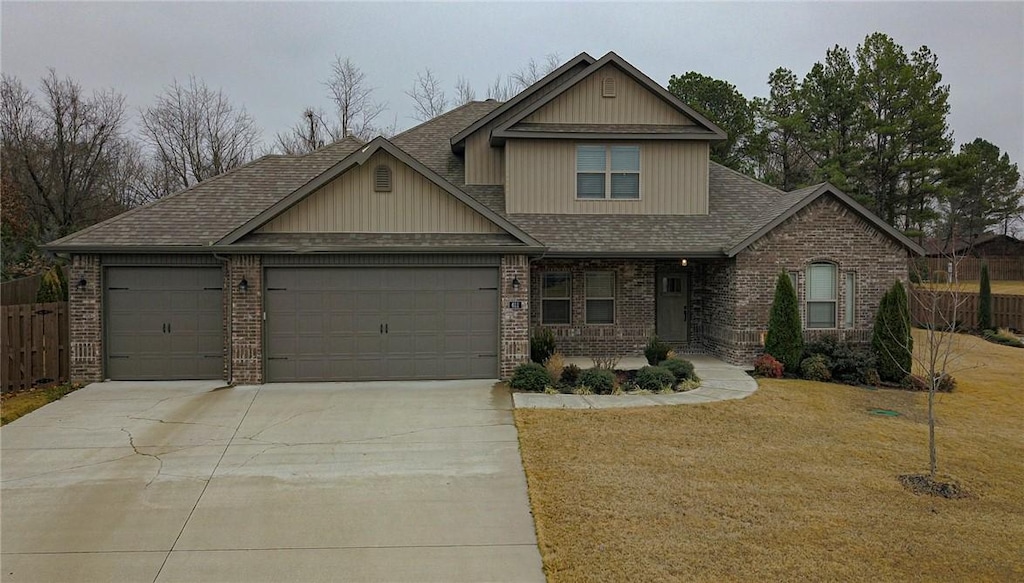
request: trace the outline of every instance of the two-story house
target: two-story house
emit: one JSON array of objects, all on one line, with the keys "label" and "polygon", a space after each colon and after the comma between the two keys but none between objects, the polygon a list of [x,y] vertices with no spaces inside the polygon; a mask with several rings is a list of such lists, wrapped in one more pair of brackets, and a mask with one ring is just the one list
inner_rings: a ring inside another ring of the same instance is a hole
[{"label": "two-story house", "polygon": [[807,332],[826,331],[854,340],[867,340],[880,296],[895,280],[906,280],[908,255],[921,249],[828,183],[785,193],[709,161],[709,148],[724,132],[614,53],[595,60],[584,52],[505,103],[471,102],[392,138],[362,143],[352,137],[303,156],[269,156],[57,241],[48,249],[70,256],[71,366],[74,380],[220,378],[239,383],[324,380],[495,378],[528,359],[530,334],[549,327],[564,355],[636,355],[653,334],[684,350],[706,352],[736,363],[748,363],[761,349],[776,278],[784,270],[794,279]]}]

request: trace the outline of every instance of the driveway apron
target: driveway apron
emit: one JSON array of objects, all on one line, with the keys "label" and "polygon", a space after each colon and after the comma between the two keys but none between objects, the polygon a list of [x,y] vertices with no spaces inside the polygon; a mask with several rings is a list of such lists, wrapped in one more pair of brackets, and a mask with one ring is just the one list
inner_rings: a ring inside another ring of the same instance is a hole
[{"label": "driveway apron", "polygon": [[270,384],[230,388],[207,382],[142,383],[110,382],[90,386],[0,429],[0,505],[0,564],[3,581],[544,581],[508,393],[492,387],[491,381]]}]

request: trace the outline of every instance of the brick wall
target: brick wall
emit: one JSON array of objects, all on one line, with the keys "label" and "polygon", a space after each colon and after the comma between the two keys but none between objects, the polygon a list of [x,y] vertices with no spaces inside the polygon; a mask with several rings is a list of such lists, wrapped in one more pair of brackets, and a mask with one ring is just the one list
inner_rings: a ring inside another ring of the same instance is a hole
[{"label": "brick wall", "polygon": [[[78,383],[94,382],[103,380],[102,345],[102,289],[100,257],[96,255],[73,255],[68,279],[69,285],[69,317],[70,367],[70,381]],[[83,280],[86,284],[80,288],[78,283]]]},{"label": "brick wall", "polygon": [[[240,384],[259,384],[263,382],[262,338],[263,324],[262,320],[263,300],[262,265],[261,256],[255,255],[232,255],[229,261],[229,274],[226,293],[230,294],[229,316],[230,320],[230,333],[231,383]],[[239,285],[244,277],[247,283],[247,291],[241,291]]]},{"label": "brick wall", "polygon": [[[501,317],[500,326],[500,378],[509,378],[517,365],[529,361],[529,330],[530,296],[531,284],[529,274],[529,258],[523,255],[504,255],[501,260],[499,285],[500,289],[499,296]],[[521,307],[517,308],[510,307],[510,302],[521,302]],[[514,280],[519,282],[518,289],[515,289]]]},{"label": "brick wall", "polygon": [[[555,335],[557,350],[567,356],[634,356],[640,354],[655,329],[655,261],[649,259],[627,260],[595,260],[543,260],[535,262],[531,274],[531,298],[530,323],[534,332],[542,327],[551,329]],[[585,272],[590,271],[607,271],[615,271],[616,298],[615,305],[615,325],[585,324]],[[541,325],[541,274],[547,271],[569,272],[571,276],[571,323],[567,325]]]}]

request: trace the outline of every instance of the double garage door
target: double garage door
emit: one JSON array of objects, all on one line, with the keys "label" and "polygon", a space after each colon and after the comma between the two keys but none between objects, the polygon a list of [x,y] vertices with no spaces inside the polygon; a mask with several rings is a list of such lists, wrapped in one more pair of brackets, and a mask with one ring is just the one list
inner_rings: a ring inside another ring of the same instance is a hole
[{"label": "double garage door", "polygon": [[272,267],[265,270],[265,299],[266,377],[269,382],[336,380],[431,379],[495,378],[498,373],[498,274],[496,268],[438,267],[308,268]]}]

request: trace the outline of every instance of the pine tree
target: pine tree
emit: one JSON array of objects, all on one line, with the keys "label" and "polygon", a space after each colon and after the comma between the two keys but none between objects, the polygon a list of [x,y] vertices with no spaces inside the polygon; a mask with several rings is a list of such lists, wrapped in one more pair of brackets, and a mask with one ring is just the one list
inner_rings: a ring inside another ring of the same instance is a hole
[{"label": "pine tree", "polygon": [[982,330],[990,330],[993,328],[992,321],[992,306],[991,308],[992,299],[989,275],[987,264],[983,264],[981,270],[980,281],[978,317],[978,327]]},{"label": "pine tree", "polygon": [[54,302],[67,301],[68,297],[68,291],[67,284],[63,269],[59,266],[55,266],[44,272],[35,298],[37,303],[49,303]]},{"label": "pine tree", "polygon": [[785,371],[796,372],[799,368],[800,361],[803,351],[803,336],[796,292],[787,273],[781,271],[777,281],[774,298],[771,308],[769,323],[765,344],[765,352],[775,358],[783,364]]},{"label": "pine tree", "polygon": [[911,372],[912,364],[913,338],[911,332],[908,297],[902,283],[897,281],[882,297],[874,324],[872,346],[877,358],[879,376],[883,381],[898,382]]}]

